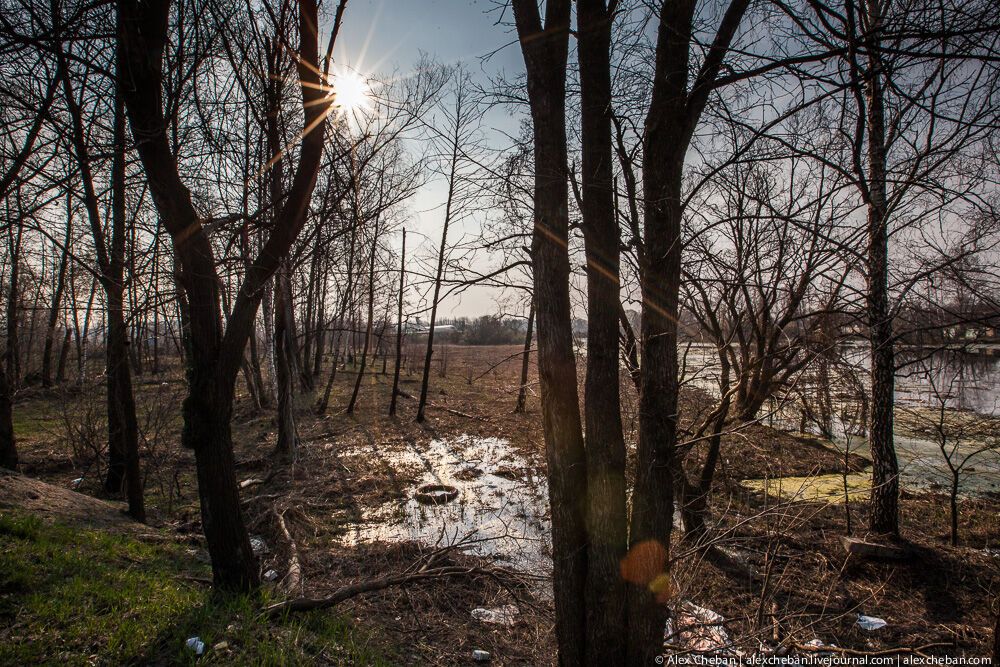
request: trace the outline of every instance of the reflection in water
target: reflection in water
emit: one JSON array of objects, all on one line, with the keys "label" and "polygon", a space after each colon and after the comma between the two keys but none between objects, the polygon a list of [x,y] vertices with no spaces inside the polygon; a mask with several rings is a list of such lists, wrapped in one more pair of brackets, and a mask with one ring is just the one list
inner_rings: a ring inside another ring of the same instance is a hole
[{"label": "reflection in water", "polygon": [[[900,355],[900,362],[906,365],[897,373],[896,400],[901,405],[911,405],[921,407],[937,407],[939,397],[945,398],[947,408],[972,411],[987,416],[1000,416],[1000,357],[957,351],[936,351],[929,357],[916,350],[904,350]],[[867,352],[863,355],[867,362]]]},{"label": "reflection in water", "polygon": [[[1000,347],[976,346],[977,352],[950,350],[927,351],[902,347],[897,353],[896,404],[898,409],[917,411],[944,405],[949,409],[1000,418],[1000,355]],[[806,369],[796,383],[795,394],[815,398],[828,391],[832,408],[827,427],[833,436],[833,444],[842,450],[848,443],[852,452],[864,454],[868,448],[861,433],[864,421],[854,387],[866,387],[870,356],[865,345],[842,345],[833,356],[836,369],[827,376],[833,378],[831,386],[822,386],[814,369]],[[950,470],[936,442],[905,430],[906,420],[897,418],[895,440],[903,485],[912,489],[936,489],[950,485]],[[961,476],[962,495],[980,495],[1000,491],[1000,452],[986,451],[975,456]],[[692,385],[718,395],[719,369],[715,346],[697,344],[686,347],[684,376]],[[792,432],[801,429],[804,422],[799,400],[774,401],[764,412],[764,422]],[[983,447],[983,438],[966,432],[952,459],[957,460]],[[816,434],[820,430],[813,423],[806,423],[806,429]]]},{"label": "reflection in water", "polygon": [[[551,571],[551,550],[546,479],[504,440],[499,438],[460,435],[423,444],[411,444],[406,450],[381,452],[395,469],[418,467],[422,472],[408,498],[366,510],[361,522],[351,527],[344,539],[349,543],[383,541],[415,541],[432,546],[458,545],[463,552],[491,558],[523,571],[543,574]],[[443,505],[426,505],[415,501],[413,491],[424,484],[447,484],[460,490],[457,498]]]}]

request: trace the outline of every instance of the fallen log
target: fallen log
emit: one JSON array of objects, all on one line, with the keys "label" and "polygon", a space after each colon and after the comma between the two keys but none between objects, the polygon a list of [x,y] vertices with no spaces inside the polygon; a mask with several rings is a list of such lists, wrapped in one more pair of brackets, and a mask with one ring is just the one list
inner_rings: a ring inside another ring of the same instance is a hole
[{"label": "fallen log", "polygon": [[851,555],[863,558],[900,561],[910,559],[913,555],[913,551],[904,546],[891,544],[877,543],[858,538],[843,536],[841,540],[846,552]]}]

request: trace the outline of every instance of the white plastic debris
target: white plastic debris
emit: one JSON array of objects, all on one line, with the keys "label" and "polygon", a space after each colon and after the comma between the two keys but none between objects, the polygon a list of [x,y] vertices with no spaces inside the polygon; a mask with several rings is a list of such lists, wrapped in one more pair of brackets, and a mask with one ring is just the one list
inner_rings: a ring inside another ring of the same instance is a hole
[{"label": "white plastic debris", "polygon": [[85,478],[81,477],[73,480],[72,480],[71,484],[73,489],[75,489],[79,488]]},{"label": "white plastic debris", "polygon": [[858,614],[857,625],[868,631],[873,631],[884,627],[888,624],[884,619],[860,614]]},{"label": "white plastic debris", "polygon": [[263,576],[264,580],[269,582],[274,581],[279,577],[278,572],[273,569],[270,569],[265,572]]},{"label": "white plastic debris", "polygon": [[195,653],[198,657],[204,653],[205,643],[197,636],[187,639],[185,643],[186,647]]},{"label": "white plastic debris", "polygon": [[488,651],[476,649],[477,650],[473,650],[472,657],[475,662],[487,662],[491,660],[491,655]]},{"label": "white plastic debris", "polygon": [[258,536],[250,536],[250,543],[254,556],[259,556],[268,553],[268,547],[262,538]]},{"label": "white plastic debris", "polygon": [[830,651],[824,651],[824,649],[834,650],[838,648],[836,644],[828,644],[817,638],[815,638],[803,644],[805,646],[817,649],[820,654],[828,654]]},{"label": "white plastic debris", "polygon": [[472,618],[482,622],[509,626],[514,624],[519,610],[515,605],[504,605],[504,606],[493,608],[475,608],[470,611]]},{"label": "white plastic debris", "polygon": [[680,643],[687,649],[694,652],[713,653],[729,651],[732,641],[725,629],[723,616],[709,609],[700,606],[688,601],[683,601],[676,611]]}]

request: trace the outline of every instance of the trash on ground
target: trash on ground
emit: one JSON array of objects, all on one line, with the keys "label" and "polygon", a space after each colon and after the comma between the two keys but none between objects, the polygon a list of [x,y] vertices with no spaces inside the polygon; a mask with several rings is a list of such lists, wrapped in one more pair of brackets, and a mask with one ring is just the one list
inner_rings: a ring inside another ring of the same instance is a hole
[{"label": "trash on ground", "polygon": [[254,556],[259,556],[268,553],[268,547],[262,538],[258,536],[250,536],[250,545]]},{"label": "trash on ground", "polygon": [[487,662],[491,659],[491,655],[488,651],[476,649],[477,650],[473,650],[472,656],[474,661],[479,662]]},{"label": "trash on ground", "polygon": [[475,619],[482,622],[487,623],[503,625],[513,625],[517,619],[515,618],[519,611],[515,605],[504,605],[504,606],[493,608],[475,608],[471,610],[471,616]]},{"label": "trash on ground", "polygon": [[198,657],[204,653],[205,645],[203,641],[199,637],[195,636],[187,639],[185,643],[186,647],[195,653]]},{"label": "trash on ground", "polygon": [[834,650],[838,648],[835,644],[827,644],[818,638],[814,638],[803,645],[803,646],[811,648],[816,649],[818,653],[823,653],[825,649]]},{"label": "trash on ground", "polygon": [[269,582],[274,581],[279,577],[278,572],[273,569],[270,569],[265,572],[263,576],[264,580]]},{"label": "trash on ground", "polygon": [[715,653],[731,651],[732,642],[724,626],[724,617],[709,609],[701,607],[689,601],[684,601],[675,609],[674,618],[668,619],[665,629],[665,643],[682,646],[685,650],[700,653]]},{"label": "trash on ground", "polygon": [[413,498],[418,502],[425,505],[439,505],[444,504],[458,497],[459,493],[458,489],[454,486],[443,484],[426,484],[419,487]]},{"label": "trash on ground", "polygon": [[866,630],[873,631],[884,627],[888,624],[884,619],[860,614],[858,614],[857,625]]}]

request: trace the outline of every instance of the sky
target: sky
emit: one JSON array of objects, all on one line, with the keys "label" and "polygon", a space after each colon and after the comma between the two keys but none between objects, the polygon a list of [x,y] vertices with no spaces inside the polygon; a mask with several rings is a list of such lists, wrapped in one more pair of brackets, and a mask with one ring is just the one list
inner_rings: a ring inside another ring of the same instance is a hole
[{"label": "sky", "polygon": [[[513,76],[523,71],[523,63],[512,26],[496,24],[501,17],[500,8],[495,0],[349,0],[335,54],[336,62],[364,74],[406,73],[423,53],[439,62],[455,65],[460,64],[483,82],[501,71]],[[429,182],[409,203],[408,231],[424,235],[425,239],[417,252],[428,254],[435,252],[440,239],[446,185],[440,180]],[[498,293],[486,288],[473,288],[458,296],[447,297],[439,307],[439,317],[472,317],[497,311]],[[498,129],[514,133],[519,123],[512,110],[497,110],[489,115],[487,123]],[[478,228],[474,220],[464,223],[465,229],[449,230],[449,236],[455,238],[475,234]],[[503,140],[497,131],[493,140],[498,148]],[[408,235],[408,255],[412,252],[413,236]],[[503,23],[509,24],[512,19],[508,9]]]}]

